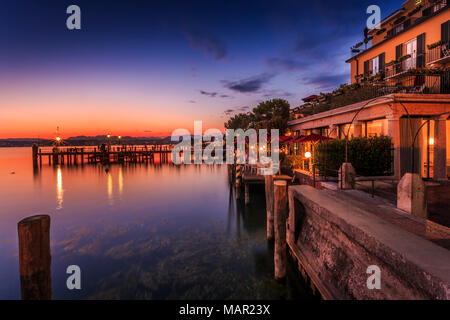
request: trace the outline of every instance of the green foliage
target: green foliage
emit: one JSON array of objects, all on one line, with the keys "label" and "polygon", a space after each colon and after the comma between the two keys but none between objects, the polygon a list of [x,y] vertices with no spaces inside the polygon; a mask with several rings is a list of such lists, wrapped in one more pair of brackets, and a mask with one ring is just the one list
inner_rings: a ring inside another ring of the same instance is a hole
[{"label": "green foliage", "polygon": [[235,129],[233,130],[241,129],[246,130],[250,127],[254,120],[254,115],[250,113],[240,113],[230,118],[223,126],[227,129]]},{"label": "green foliage", "polygon": [[280,135],[284,134],[288,127],[288,124],[290,107],[289,103],[285,100],[281,99],[274,99],[259,103],[257,107],[253,109],[254,119],[254,129],[280,129]]},{"label": "green foliage", "polygon": [[[365,176],[376,176],[391,175],[392,154],[391,153],[391,138],[384,136],[379,137],[361,138],[354,138],[348,141],[348,162],[352,163],[358,175]],[[334,140],[317,145],[315,153],[315,164],[321,175],[325,175],[325,167],[327,176],[337,176],[337,171],[343,162],[345,162],[345,140]]]},{"label": "green foliage", "polygon": [[288,123],[290,114],[290,105],[286,100],[280,99],[274,99],[259,103],[258,106],[253,109],[253,113],[240,113],[230,118],[224,125],[226,129],[235,129],[233,130],[241,129],[245,130],[249,128],[260,129],[280,129],[280,135],[284,134],[288,127]]},{"label": "green foliage", "polygon": [[301,166],[303,159],[303,157],[298,155],[285,155],[284,153],[280,153],[280,156],[282,173],[290,175],[293,175],[293,171]]}]

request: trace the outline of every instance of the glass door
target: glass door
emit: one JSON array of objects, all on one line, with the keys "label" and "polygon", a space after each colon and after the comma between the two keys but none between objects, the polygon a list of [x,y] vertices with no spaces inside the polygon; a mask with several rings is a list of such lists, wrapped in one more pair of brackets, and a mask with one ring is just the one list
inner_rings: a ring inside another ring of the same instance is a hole
[{"label": "glass door", "polygon": [[410,55],[411,57],[406,60],[405,61],[405,70],[406,70],[417,67],[416,66],[417,50],[417,39],[413,39],[413,40],[407,42],[406,45],[406,55]]}]

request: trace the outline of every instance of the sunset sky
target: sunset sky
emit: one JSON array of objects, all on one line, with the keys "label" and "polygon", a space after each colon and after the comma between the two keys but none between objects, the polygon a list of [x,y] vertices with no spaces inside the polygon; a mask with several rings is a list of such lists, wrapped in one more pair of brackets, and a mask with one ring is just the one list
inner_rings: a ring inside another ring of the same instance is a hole
[{"label": "sunset sky", "polygon": [[[249,111],[261,101],[273,98],[285,98],[294,107],[300,105],[302,97],[332,90],[340,84],[350,80],[349,67],[344,61],[350,56],[350,47],[363,39],[367,5],[377,4],[381,7],[383,18],[401,6],[401,1],[368,1],[364,0],[326,1],[271,1],[259,0],[221,1],[217,0],[201,1],[88,0],[84,1],[45,0],[37,1],[13,0],[0,0],[0,138],[17,137],[52,138],[58,125],[63,136],[96,135],[167,136],[176,128],[192,129],[194,120],[202,120],[205,128],[223,128],[223,124],[232,114]],[[82,29],[73,31],[66,29],[66,8],[73,3],[81,7]]]}]

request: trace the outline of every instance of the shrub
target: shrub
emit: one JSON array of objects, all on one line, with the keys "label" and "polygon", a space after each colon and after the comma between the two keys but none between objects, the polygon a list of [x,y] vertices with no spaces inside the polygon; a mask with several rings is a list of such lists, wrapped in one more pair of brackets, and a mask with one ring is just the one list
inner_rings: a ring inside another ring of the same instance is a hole
[{"label": "shrub", "polygon": [[[348,160],[353,166],[357,174],[363,176],[383,176],[392,174],[392,165],[391,138],[384,136],[379,137],[361,138],[354,138],[348,141]],[[327,176],[337,176],[337,171],[345,160],[345,140],[333,140],[318,145],[315,152],[315,164],[321,175],[325,175],[325,168]]]},{"label": "shrub", "polygon": [[303,160],[302,156],[294,155],[284,155],[284,153],[282,158],[280,153],[281,166],[282,172],[289,175],[293,175],[293,171],[301,166],[302,160]]}]

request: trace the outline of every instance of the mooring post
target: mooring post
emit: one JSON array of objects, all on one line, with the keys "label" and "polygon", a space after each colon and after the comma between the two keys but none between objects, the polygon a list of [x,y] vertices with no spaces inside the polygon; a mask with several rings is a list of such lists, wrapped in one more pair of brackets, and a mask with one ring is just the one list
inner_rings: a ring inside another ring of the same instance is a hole
[{"label": "mooring post", "polygon": [[36,167],[38,166],[38,146],[37,144],[33,144],[32,147],[32,154],[33,166]]},{"label": "mooring post", "polygon": [[18,224],[19,252],[19,265],[21,289],[21,295],[23,300],[47,300],[52,299],[51,272],[50,237],[50,217],[47,215],[36,215],[21,220]]},{"label": "mooring post", "polygon": [[57,165],[59,163],[58,156],[58,151],[57,147],[54,147],[53,150],[53,165]]},{"label": "mooring post", "polygon": [[249,184],[244,182],[245,194],[245,205],[249,205],[250,203],[250,197],[249,188]]},{"label": "mooring post", "polygon": [[240,195],[241,179],[241,173],[242,175],[241,168],[242,168],[240,164],[236,164],[236,175],[235,179],[236,193],[236,199],[240,199]]},{"label": "mooring post", "polygon": [[274,218],[275,226],[275,251],[274,255],[275,273],[275,279],[278,280],[285,278],[286,274],[287,257],[286,252],[286,221],[287,199],[287,181],[275,181],[274,184],[274,210],[275,214]]},{"label": "mooring post", "polygon": [[265,187],[266,205],[267,227],[267,239],[269,240],[273,240],[274,238],[274,192],[273,179],[273,175],[265,175]]},{"label": "mooring post", "polygon": [[233,166],[229,164],[227,166],[228,180],[231,185],[232,181],[233,167]]}]

